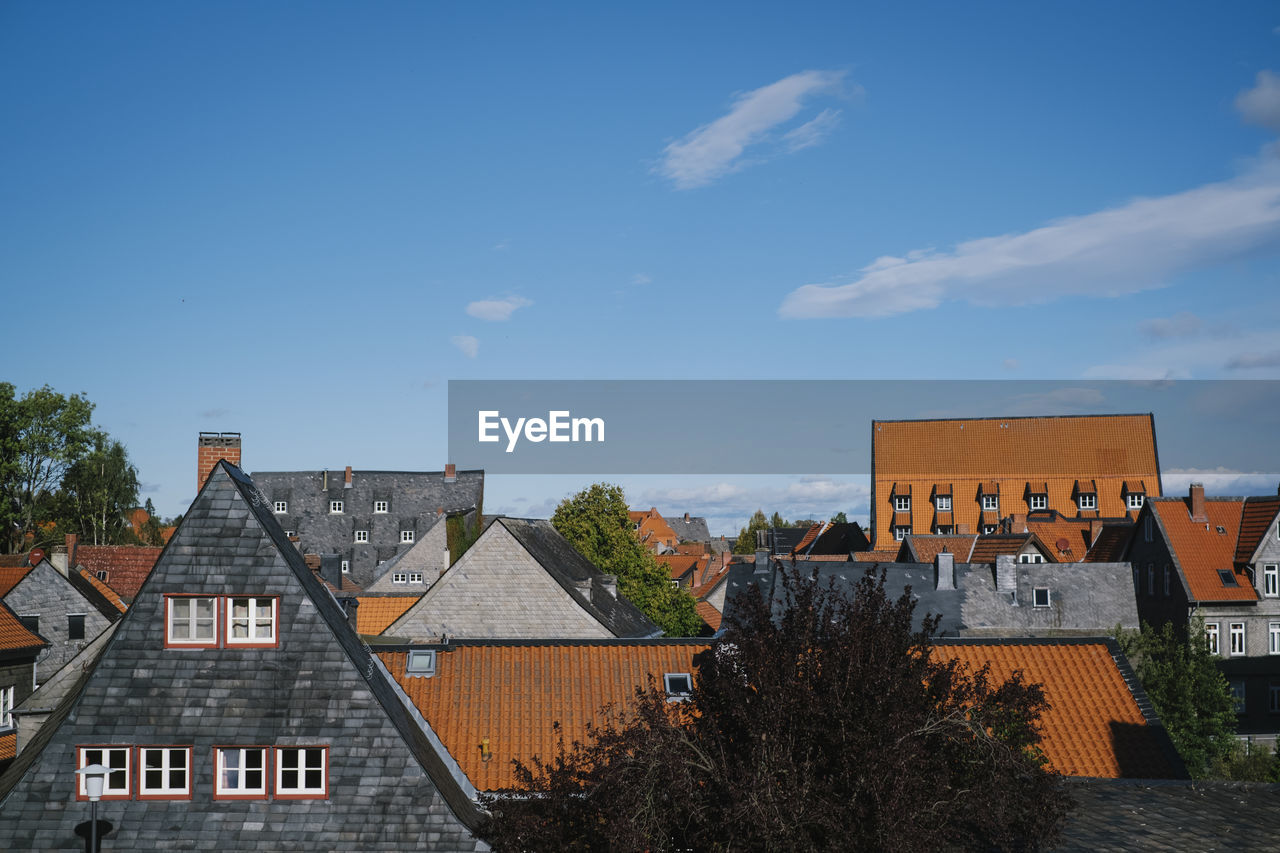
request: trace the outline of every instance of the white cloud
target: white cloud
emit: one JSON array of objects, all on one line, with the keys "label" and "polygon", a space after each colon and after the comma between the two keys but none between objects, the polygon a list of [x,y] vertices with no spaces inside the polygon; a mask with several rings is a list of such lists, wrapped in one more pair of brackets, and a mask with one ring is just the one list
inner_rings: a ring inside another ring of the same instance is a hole
[{"label": "white cloud", "polygon": [[1156,338],[1175,338],[1192,336],[1199,332],[1201,325],[1201,319],[1193,313],[1183,311],[1170,317],[1149,319],[1142,322],[1139,327],[1144,334]]},{"label": "white cloud", "polygon": [[502,297],[472,302],[467,305],[466,312],[469,316],[488,321],[507,321],[517,309],[532,305],[533,301],[517,296]]},{"label": "white cloud", "polygon": [[643,286],[649,284],[652,280],[649,276],[642,273],[636,273],[631,280],[631,284],[635,286]]},{"label": "white cloud", "polygon": [[1111,363],[1092,366],[1082,374],[1087,379],[1139,379],[1162,380],[1212,376],[1225,369],[1271,368],[1267,376],[1280,376],[1280,363],[1271,365],[1264,356],[1276,351],[1276,339],[1273,331],[1234,330],[1228,333],[1203,334],[1183,339],[1170,338],[1164,343],[1155,342],[1140,347],[1131,354],[1127,363]]},{"label": "white cloud", "polygon": [[1239,93],[1235,100],[1235,106],[1245,120],[1253,124],[1262,126],[1280,133],[1280,76],[1269,70],[1258,71],[1254,88]]},{"label": "white cloud", "polygon": [[[727,114],[694,130],[681,139],[666,146],[663,158],[654,171],[672,181],[677,189],[689,189],[703,186],[743,165],[740,159],[746,149],[767,139],[770,131],[795,117],[801,110],[806,99],[818,94],[834,92],[839,89],[844,76],[843,72],[805,71],[738,96]],[[838,114],[826,110],[816,118],[795,129],[783,138],[791,151],[816,144],[835,122]]]},{"label": "white cloud", "polygon": [[1243,352],[1232,357],[1225,363],[1225,367],[1230,370],[1263,368],[1268,367],[1280,367],[1280,348],[1267,351],[1259,352]]},{"label": "white cloud", "polygon": [[469,358],[475,359],[478,354],[478,347],[479,343],[476,337],[468,335],[457,335],[450,338],[451,343]]},{"label": "white cloud", "polygon": [[1280,474],[1274,473],[1236,471],[1221,466],[1213,469],[1194,468],[1161,470],[1161,478],[1164,496],[1186,495],[1191,482],[1203,483],[1207,495],[1229,496],[1274,495]]},{"label": "white cloud", "polygon": [[783,139],[789,152],[794,152],[822,143],[839,122],[840,110],[823,109],[819,115],[810,121],[784,134]]}]

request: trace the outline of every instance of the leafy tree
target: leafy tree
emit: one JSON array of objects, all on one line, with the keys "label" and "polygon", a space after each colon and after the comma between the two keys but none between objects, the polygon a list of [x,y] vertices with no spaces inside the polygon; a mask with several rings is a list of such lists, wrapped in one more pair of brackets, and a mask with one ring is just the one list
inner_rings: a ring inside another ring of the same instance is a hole
[{"label": "leafy tree", "polygon": [[617,485],[597,483],[560,502],[552,518],[552,524],[583,555],[606,573],[616,575],[620,593],[670,636],[693,636],[698,634],[703,624],[696,610],[696,603],[689,593],[672,585],[669,571],[655,560],[634,535],[623,490]]},{"label": "leafy tree", "polygon": [[1245,745],[1237,740],[1229,757],[1218,757],[1211,762],[1208,773],[1208,778],[1271,783],[1280,782],[1280,759],[1274,751],[1264,745],[1253,745],[1246,750]]},{"label": "leafy tree", "polygon": [[751,554],[755,552],[758,531],[769,529],[769,520],[760,508],[751,517],[746,526],[742,528],[735,542],[733,549],[733,554]]},{"label": "leafy tree", "polygon": [[516,768],[522,787],[536,796],[485,797],[492,817],[479,831],[498,850],[845,850],[1032,849],[1053,843],[1070,803],[1062,781],[1044,769],[1036,723],[1046,704],[1040,687],[1015,678],[994,684],[986,667],[972,674],[955,661],[933,654],[931,638],[939,619],[927,616],[922,630],[913,632],[910,592],[891,602],[884,591],[884,575],[866,574],[852,597],[794,574],[784,582],[784,612],[776,621],[758,591],[745,592],[720,644],[700,657],[697,682],[688,702],[671,703],[655,685],[638,693],[632,711],[610,710],[585,743],[561,744],[556,754]]},{"label": "leafy tree", "polygon": [[120,544],[137,542],[127,515],[137,504],[139,485],[136,469],[129,461],[123,444],[101,433],[94,435],[92,450],[69,467],[62,481],[62,488],[57,505],[62,507],[66,525],[94,544]]},{"label": "leafy tree", "polygon": [[785,520],[785,518],[775,511],[769,520],[769,526],[776,529],[779,528],[787,528],[785,527],[795,526]]},{"label": "leafy tree", "polygon": [[1193,778],[1205,778],[1214,762],[1229,762],[1236,747],[1234,702],[1228,682],[1219,669],[1205,639],[1202,622],[1196,620],[1190,627],[1190,638],[1175,630],[1171,622],[1158,631],[1144,621],[1140,631],[1117,629],[1117,637],[1122,649],[1131,660],[1143,687]]},{"label": "leafy tree", "polygon": [[845,511],[839,511],[830,519],[830,523],[835,524],[847,524],[848,520]]},{"label": "leafy tree", "polygon": [[164,545],[163,522],[157,517],[155,508],[151,499],[147,498],[144,508],[147,517],[137,535],[141,545],[160,546]]}]

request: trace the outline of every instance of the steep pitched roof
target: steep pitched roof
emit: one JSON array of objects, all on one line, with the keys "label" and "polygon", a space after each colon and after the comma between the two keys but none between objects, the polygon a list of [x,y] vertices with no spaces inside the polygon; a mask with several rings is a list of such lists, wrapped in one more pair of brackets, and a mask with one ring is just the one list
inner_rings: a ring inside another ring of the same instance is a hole
[{"label": "steep pitched roof", "polygon": [[678,541],[678,537],[672,528],[655,508],[644,511],[629,511],[628,516],[635,526],[634,533],[641,543],[650,548],[659,546],[666,547],[674,547]]},{"label": "steep pitched roof", "polygon": [[75,548],[74,562],[92,573],[106,572],[105,582],[123,599],[132,600],[153,568],[164,548],[145,546],[106,546],[80,545]]},{"label": "steep pitched roof", "polygon": [[[651,678],[661,687],[664,673],[695,673],[694,657],[710,647],[706,641],[672,639],[647,641],[627,640],[570,641],[460,641],[443,646],[419,647],[437,649],[435,674],[429,678],[406,675],[408,648],[377,651],[388,670],[436,732],[477,790],[493,791],[513,788],[516,782],[511,759],[529,764],[533,756],[553,757],[561,733],[566,743],[587,738],[587,723],[600,722],[600,710],[610,702],[620,709],[632,706],[637,688],[648,688]],[[487,737],[492,754],[490,761],[481,759],[480,744]]]},{"label": "steep pitched roof", "polygon": [[1264,535],[1280,510],[1280,496],[1255,497],[1245,497],[1240,526],[1240,530],[1234,559],[1236,563],[1247,563],[1251,561]]},{"label": "steep pitched roof", "polygon": [[31,631],[25,626],[7,605],[0,601],[0,653],[16,653],[28,651],[35,652],[49,645],[48,641],[38,634]]},{"label": "steep pitched roof", "polygon": [[[1033,534],[995,534],[978,536],[969,555],[968,562],[973,563],[993,563],[998,555],[1017,555],[1027,544],[1037,542]],[[1048,559],[1053,560],[1052,554],[1048,553],[1048,549],[1040,548]]]},{"label": "steep pitched roof", "polygon": [[[1189,500],[1181,498],[1149,499],[1148,505],[1162,531],[1174,559],[1186,581],[1193,599],[1199,601],[1236,601],[1257,600],[1257,594],[1247,575],[1236,569],[1235,557],[1244,503],[1242,498],[1205,498],[1206,522],[1192,521]],[[1233,580],[1234,584],[1225,584],[1219,571],[1226,571]]]},{"label": "steep pitched roof", "polygon": [[0,566],[0,598],[4,597],[34,569],[34,566]]},{"label": "steep pitched roof", "polygon": [[697,613],[702,620],[714,631],[718,631],[722,625],[723,615],[716,607],[706,600],[699,600],[696,604]]},{"label": "steep pitched roof", "polygon": [[700,555],[696,556],[690,555],[668,554],[666,555],[656,555],[656,560],[669,569],[671,580],[679,580],[697,569],[704,569],[710,561],[710,555]]},{"label": "steep pitched roof", "polygon": [[110,607],[118,613],[124,613],[128,606],[110,586],[82,567],[77,566],[73,571],[69,571],[69,575],[75,574],[96,591],[103,601],[107,602]]},{"label": "steep pitched roof", "polygon": [[357,619],[359,632],[363,635],[375,635],[380,634],[400,617],[418,600],[421,596],[358,596]]},{"label": "steep pitched roof", "polygon": [[1097,538],[1084,557],[1085,562],[1122,562],[1129,542],[1136,527],[1132,524],[1106,524],[1098,534]]},{"label": "steep pitched roof", "polygon": [[667,523],[675,533],[679,542],[709,543],[711,538],[705,517],[692,516],[686,513],[685,515],[672,518],[666,518]]},{"label": "steep pitched roof", "polygon": [[1185,778],[1185,772],[1165,732],[1113,639],[1103,638],[1091,640],[941,640],[935,647],[937,655],[961,661],[972,671],[990,663],[993,680],[1001,683],[1019,670],[1027,683],[1042,683],[1049,708],[1041,714],[1041,746],[1053,770],[1068,776],[1096,778]]},{"label": "steep pitched roof", "polygon": [[847,558],[850,552],[867,549],[870,543],[860,525],[856,522],[840,523],[833,523],[828,524],[806,551],[806,557],[811,558],[822,556],[843,556]]}]

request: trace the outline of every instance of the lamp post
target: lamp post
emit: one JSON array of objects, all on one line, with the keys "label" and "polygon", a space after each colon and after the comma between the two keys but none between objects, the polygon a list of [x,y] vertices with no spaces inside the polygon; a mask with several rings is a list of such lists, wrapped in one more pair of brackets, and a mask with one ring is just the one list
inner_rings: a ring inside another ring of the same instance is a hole
[{"label": "lamp post", "polygon": [[98,853],[96,808],[103,792],[106,777],[112,770],[100,764],[93,764],[80,769],[75,772],[83,777],[85,792],[91,803],[91,815],[90,848],[91,853]]}]

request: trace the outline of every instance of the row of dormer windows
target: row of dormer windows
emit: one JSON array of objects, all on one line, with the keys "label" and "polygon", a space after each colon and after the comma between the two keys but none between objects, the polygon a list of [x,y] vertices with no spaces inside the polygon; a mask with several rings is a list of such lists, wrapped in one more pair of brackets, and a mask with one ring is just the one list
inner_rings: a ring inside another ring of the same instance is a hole
[{"label": "row of dormer windows", "polygon": [[[1079,511],[1097,510],[1097,495],[1093,493],[1081,493],[1077,495],[1076,501]],[[1048,509],[1047,494],[1031,494],[1028,499],[1028,505],[1031,511]],[[983,494],[980,499],[982,511],[999,511],[999,495]],[[1126,498],[1126,507],[1130,510],[1141,510],[1145,496],[1140,493],[1127,493]],[[909,512],[911,508],[911,499],[909,495],[894,495],[894,511],[899,512]],[[936,496],[933,501],[937,512],[952,512],[952,498],[948,496]]]},{"label": "row of dormer windows", "polygon": [[[372,502],[372,511],[376,514],[384,514],[389,512],[389,500],[376,500]],[[329,514],[343,514],[345,511],[345,502],[342,500],[331,500],[329,503]],[[273,512],[276,514],[288,514],[288,502],[284,500],[277,500],[273,502]]]}]

